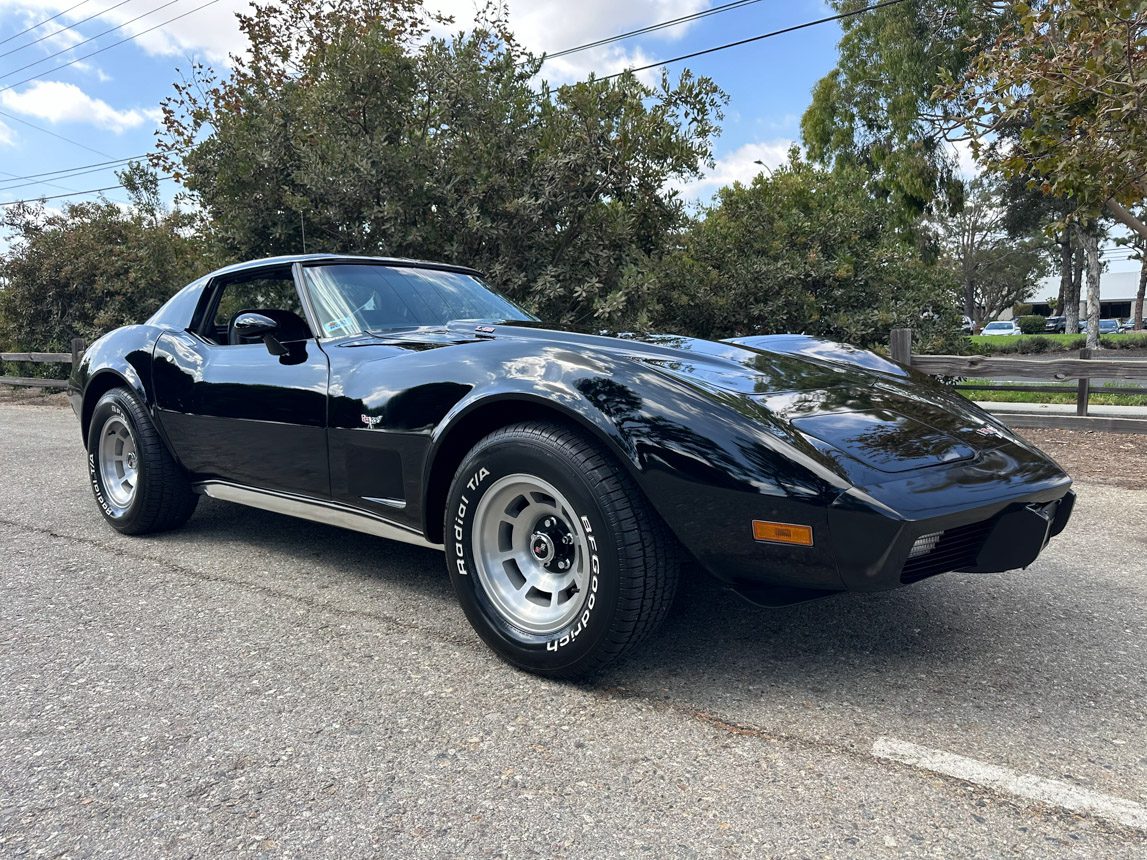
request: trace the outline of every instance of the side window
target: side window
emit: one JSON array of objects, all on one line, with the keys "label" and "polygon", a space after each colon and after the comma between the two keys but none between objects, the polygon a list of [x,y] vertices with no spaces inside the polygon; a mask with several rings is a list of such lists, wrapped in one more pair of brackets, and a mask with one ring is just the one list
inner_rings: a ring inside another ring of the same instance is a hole
[{"label": "side window", "polygon": [[234,331],[233,322],[241,313],[254,312],[270,317],[279,324],[278,340],[286,342],[305,339],[311,336],[290,270],[279,270],[228,279],[216,288],[213,313],[202,334],[207,338],[221,345],[235,345],[247,342]]}]

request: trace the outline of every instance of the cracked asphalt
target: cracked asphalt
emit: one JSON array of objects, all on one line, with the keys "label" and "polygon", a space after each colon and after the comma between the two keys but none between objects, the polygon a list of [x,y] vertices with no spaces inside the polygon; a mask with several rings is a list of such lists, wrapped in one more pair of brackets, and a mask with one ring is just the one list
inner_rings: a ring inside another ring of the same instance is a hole
[{"label": "cracked asphalt", "polygon": [[891,593],[841,597],[781,610],[752,608],[700,576],[689,577],[667,626],[654,640],[591,686],[542,681],[504,666],[483,647],[455,604],[440,554],[206,499],[184,530],[148,538],[120,537],[102,522],[88,488],[75,419],[59,406],[0,405],[0,805],[0,856],[121,857],[1013,857],[1146,857],[1147,832],[873,756],[876,738],[894,738],[1147,805],[1147,491],[1084,483],[1073,522],[1029,571],[999,575],[951,574]]}]

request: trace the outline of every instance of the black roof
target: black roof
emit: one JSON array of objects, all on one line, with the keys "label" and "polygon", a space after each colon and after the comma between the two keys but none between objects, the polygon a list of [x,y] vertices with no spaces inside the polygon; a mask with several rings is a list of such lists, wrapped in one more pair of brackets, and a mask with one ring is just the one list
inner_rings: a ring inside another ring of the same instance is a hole
[{"label": "black roof", "polygon": [[443,270],[475,275],[481,275],[479,271],[472,268],[446,263],[414,259],[385,257],[361,256],[341,254],[297,254],[264,258],[242,262],[223,267],[211,273],[211,277],[239,272],[254,268],[279,265],[285,266],[297,263],[315,264],[362,263],[412,268],[425,268]]}]

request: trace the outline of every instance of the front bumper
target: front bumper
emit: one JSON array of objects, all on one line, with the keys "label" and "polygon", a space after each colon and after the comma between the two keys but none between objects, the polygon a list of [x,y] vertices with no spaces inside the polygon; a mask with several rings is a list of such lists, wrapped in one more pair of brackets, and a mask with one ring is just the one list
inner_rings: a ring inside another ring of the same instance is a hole
[{"label": "front bumper", "polygon": [[[1064,487],[993,505],[929,519],[896,522],[847,493],[829,513],[829,528],[833,535],[838,571],[846,589],[861,591],[885,590],[951,571],[990,573],[1025,568],[1035,561],[1050,539],[1064,530],[1074,509],[1075,492]],[[883,545],[883,551],[872,551]]]}]

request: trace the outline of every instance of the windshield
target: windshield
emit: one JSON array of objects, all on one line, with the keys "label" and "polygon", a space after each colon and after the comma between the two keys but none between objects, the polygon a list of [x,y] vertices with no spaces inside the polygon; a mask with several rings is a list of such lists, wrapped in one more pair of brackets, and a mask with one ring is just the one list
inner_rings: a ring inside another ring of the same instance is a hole
[{"label": "windshield", "polygon": [[1003,322],[994,322],[989,324],[986,328],[986,330],[1010,330],[1012,326],[1011,323]]},{"label": "windshield", "polygon": [[323,336],[330,337],[363,332],[371,332],[427,326],[440,327],[457,320],[507,321],[529,321],[535,318],[488,288],[475,275],[425,268],[388,266],[379,264],[339,264],[304,268],[306,283]]}]

